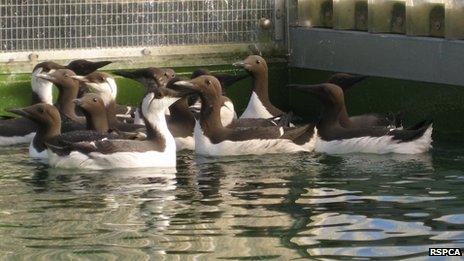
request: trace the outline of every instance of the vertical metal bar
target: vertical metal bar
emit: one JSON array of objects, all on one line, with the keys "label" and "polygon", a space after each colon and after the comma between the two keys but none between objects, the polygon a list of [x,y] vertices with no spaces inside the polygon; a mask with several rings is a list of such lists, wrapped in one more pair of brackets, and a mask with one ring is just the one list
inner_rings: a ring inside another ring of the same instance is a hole
[{"label": "vertical metal bar", "polygon": [[280,41],[284,41],[285,25],[284,21],[285,17],[285,0],[275,0],[274,13],[273,17],[274,31],[274,40]]}]

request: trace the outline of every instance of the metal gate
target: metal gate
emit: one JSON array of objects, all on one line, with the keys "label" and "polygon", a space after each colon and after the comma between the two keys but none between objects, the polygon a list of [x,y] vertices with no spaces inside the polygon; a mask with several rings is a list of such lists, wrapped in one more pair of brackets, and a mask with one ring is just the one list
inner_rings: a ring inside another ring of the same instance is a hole
[{"label": "metal gate", "polygon": [[19,62],[33,62],[43,60],[66,60],[71,58],[122,58],[142,56],[159,56],[167,53],[181,55],[189,53],[232,53],[245,48],[250,44],[268,44],[273,45],[283,40],[284,20],[284,0],[124,0],[0,0],[0,63],[7,64]]}]

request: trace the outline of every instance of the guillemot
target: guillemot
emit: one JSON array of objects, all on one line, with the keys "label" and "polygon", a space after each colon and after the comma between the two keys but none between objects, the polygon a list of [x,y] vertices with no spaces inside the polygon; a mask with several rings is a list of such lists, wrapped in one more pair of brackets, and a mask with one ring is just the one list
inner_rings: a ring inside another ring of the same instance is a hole
[{"label": "guillemot", "polygon": [[[135,80],[142,84],[147,90],[150,86],[155,85],[159,87],[164,87],[171,78],[176,76],[174,70],[170,69],[167,70],[159,68],[151,67],[147,67],[149,68],[145,68],[134,70],[120,70],[113,72],[113,74],[127,78]],[[140,106],[135,109],[133,115],[134,115],[134,119],[133,123],[136,124],[143,125],[144,121],[139,110]],[[169,116],[169,109],[167,109],[165,113]]]},{"label": "guillemot", "polygon": [[[348,128],[380,127],[392,128],[396,128],[401,129],[403,126],[403,114],[400,112],[395,114],[391,113],[386,114],[374,113],[362,114],[364,115],[349,116],[345,106],[340,113],[340,123],[343,127]],[[367,76],[347,74],[348,73],[336,73],[330,77],[327,81],[327,83],[333,84],[341,88],[344,93],[350,89],[357,83],[367,78]],[[296,86],[298,85],[303,87],[306,85],[300,84],[290,84],[289,87]]]},{"label": "guillemot", "polygon": [[[72,101],[77,97],[80,87],[78,81],[65,77],[65,75],[75,75],[75,73],[68,69],[54,69],[48,70],[48,74],[44,72],[36,73],[34,77],[50,84],[56,84],[59,91],[57,105],[62,114],[66,116],[61,118],[70,119],[63,126],[64,131],[66,131],[84,128],[85,119],[76,115],[75,112],[75,105]],[[34,122],[24,118],[12,118],[14,119],[2,120],[0,122],[0,145],[3,146],[25,143],[30,143],[34,137],[37,126]],[[44,102],[49,104],[49,100]]]},{"label": "guillemot", "polygon": [[117,94],[117,86],[115,81],[113,77],[107,73],[99,72],[94,72],[85,76],[68,76],[79,81],[84,85],[92,92],[99,94],[103,100],[105,105],[105,110],[107,114],[108,123],[110,128],[113,129],[125,132],[141,132],[145,131],[145,127],[143,125],[127,123],[122,121],[118,120],[116,112],[117,108],[116,100]]},{"label": "guillemot", "polygon": [[100,95],[92,93],[85,93],[81,98],[75,99],[73,101],[78,109],[82,112],[85,117],[86,121],[86,126],[87,130],[93,130],[98,132],[102,134],[106,134],[109,133],[110,129],[106,111],[106,107],[105,103],[103,99]]},{"label": "guillemot", "polygon": [[245,110],[239,118],[262,118],[266,119],[275,117],[280,116],[284,114],[284,112],[274,106],[270,101],[268,91],[268,67],[266,62],[261,56],[255,55],[250,55],[243,61],[232,64],[236,67],[240,67],[244,69],[252,76],[253,80],[253,84],[251,97]]},{"label": "guillemot", "polygon": [[353,74],[345,73],[334,73],[334,74],[330,76],[326,82],[327,83],[329,83],[337,85],[342,88],[344,92],[345,92],[350,89],[355,85],[360,82],[363,81],[368,78],[368,76],[362,75]]},{"label": "guillemot", "polygon": [[[169,114],[166,115],[166,120],[170,131],[175,139],[178,151],[186,149],[189,150],[194,150],[193,130],[195,121],[192,114],[189,109],[188,97],[182,97],[169,107]],[[132,71],[117,71],[115,74],[138,81],[147,88],[152,84],[161,88],[165,88],[180,79],[176,77],[174,71],[170,69],[165,70],[151,67],[153,68],[145,68]]]},{"label": "guillemot", "polygon": [[[216,77],[221,84],[222,96],[221,101],[222,99],[221,113],[220,111],[222,125],[228,127],[255,127],[278,126],[289,126],[291,118],[290,116],[285,114],[281,116],[273,117],[268,119],[260,118],[240,118],[239,120],[235,111],[235,107],[231,99],[226,96],[226,89],[237,82],[249,77],[249,74],[236,76],[223,73],[212,73],[205,69],[197,69],[191,74],[191,79],[204,75],[210,75]],[[195,95],[196,99],[188,102],[193,103],[189,108],[198,113],[201,108],[201,101],[199,97]],[[189,97],[194,97],[193,95]]]},{"label": "guillemot", "polygon": [[[345,121],[344,119],[349,118],[349,122],[345,123],[344,127],[351,127],[353,126],[358,127],[381,126],[389,127],[402,128],[403,122],[403,117],[404,117],[402,112],[384,114],[376,113],[372,113],[360,115],[353,116],[349,117],[347,111],[345,109],[341,118]],[[336,85],[342,88],[343,92],[345,93],[355,85],[369,77],[367,76],[344,73],[334,73],[327,81],[327,83],[331,83]]]},{"label": "guillemot", "polygon": [[[6,146],[25,143],[30,143],[34,137],[37,126],[35,123],[27,119],[21,117],[19,118],[12,118],[0,120],[0,146]],[[64,68],[64,66],[51,62],[44,62],[35,66],[31,77],[32,97],[32,104],[44,102],[44,103],[53,104],[53,99],[52,92],[53,84],[50,82],[36,77],[37,74],[43,72],[47,73],[55,70]]]},{"label": "guillemot", "polygon": [[142,116],[147,127],[147,139],[143,141],[138,141],[114,139],[105,139],[89,142],[81,142],[71,143],[64,146],[60,144],[55,144],[53,138],[47,141],[49,157],[49,164],[54,167],[61,168],[104,169],[133,168],[149,167],[170,168],[176,167],[176,147],[174,139],[167,127],[164,110],[180,98],[184,94],[169,89],[153,87],[144,97],[141,106]]},{"label": "guillemot", "polygon": [[87,130],[80,130],[61,133],[61,118],[60,113],[55,106],[44,103],[40,103],[21,109],[10,109],[9,112],[17,114],[37,124],[37,132],[29,146],[29,154],[31,158],[48,159],[47,148],[45,142],[53,138],[55,144],[65,145],[73,142],[90,141],[99,140],[105,138],[118,137],[114,134],[110,134],[104,106],[103,100],[97,94],[87,94],[80,98],[73,101],[83,112],[86,118],[86,122]]},{"label": "guillemot", "polygon": [[332,84],[318,84],[320,85],[296,86],[290,86],[292,88],[314,94],[322,103],[323,107],[323,112],[320,120],[316,126],[317,136],[316,134],[315,151],[331,154],[359,153],[374,153],[378,154],[393,153],[414,154],[426,152],[431,148],[432,136],[432,121],[424,121],[410,128],[404,130],[390,129],[383,127],[369,127],[347,128],[342,126],[340,122],[341,113],[344,107],[344,95],[341,88]]},{"label": "guillemot", "polygon": [[93,62],[81,59],[77,60],[71,61],[68,65],[64,66],[54,62],[50,61],[42,62],[38,64],[33,68],[31,80],[32,94],[32,98],[33,104],[42,102],[50,104],[53,104],[53,100],[52,91],[53,84],[46,80],[36,77],[36,75],[40,73],[42,74],[51,73],[55,70],[62,69],[67,69],[72,70],[75,74],[80,75],[86,75],[95,71],[100,68],[112,63],[111,61],[107,61]]},{"label": "guillemot", "polygon": [[223,92],[224,97],[226,94],[226,88],[227,88],[236,83],[240,81],[250,77],[251,76],[247,73],[240,75],[235,75],[224,73],[212,72],[206,69],[201,68],[192,72],[191,79],[193,79],[203,75],[210,75],[216,77],[219,81],[221,85]]},{"label": "guillemot", "polygon": [[195,92],[201,97],[201,109],[199,117],[199,121],[196,121],[194,132],[195,142],[195,150],[197,154],[216,156],[256,154],[279,153],[291,153],[303,151],[310,151],[313,144],[313,125],[308,125],[296,128],[290,128],[278,126],[270,127],[240,128],[230,128],[222,126],[220,115],[222,91],[220,83],[214,76],[201,76],[189,81],[179,81],[173,84],[178,88],[190,90]]},{"label": "guillemot", "polygon": [[58,89],[58,96],[56,106],[60,113],[63,121],[68,120],[70,129],[66,128],[66,131],[73,130],[74,127],[72,125],[74,124],[76,129],[80,129],[86,122],[85,118],[76,114],[76,106],[73,100],[77,98],[80,90],[81,86],[79,81],[70,77],[76,75],[74,72],[68,69],[59,69],[49,73],[40,73],[35,76],[37,77],[46,80],[54,84]]}]

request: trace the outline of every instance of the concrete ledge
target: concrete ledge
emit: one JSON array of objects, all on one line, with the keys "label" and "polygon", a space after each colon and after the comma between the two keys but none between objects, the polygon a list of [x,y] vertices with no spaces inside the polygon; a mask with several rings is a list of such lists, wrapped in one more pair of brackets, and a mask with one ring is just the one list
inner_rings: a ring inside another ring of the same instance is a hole
[{"label": "concrete ledge", "polygon": [[464,86],[464,41],[449,40],[445,39],[386,34],[373,34],[364,32],[346,31],[301,27],[292,27],[290,31],[291,47],[290,66],[293,67],[354,73],[384,77]]},{"label": "concrete ledge", "polygon": [[278,58],[280,62],[284,57],[283,53],[285,52],[282,46],[276,43],[268,42],[263,43],[220,44],[210,45],[190,45],[143,47],[123,48],[89,49],[51,50],[48,51],[0,53],[0,74],[26,73],[30,73],[35,65],[40,62],[50,60],[57,62],[60,64],[66,64],[75,59],[104,60],[110,60],[115,63],[105,67],[105,70],[148,67],[150,66],[167,67],[204,66],[230,64],[238,60],[244,59],[253,49],[259,49],[265,56]]}]

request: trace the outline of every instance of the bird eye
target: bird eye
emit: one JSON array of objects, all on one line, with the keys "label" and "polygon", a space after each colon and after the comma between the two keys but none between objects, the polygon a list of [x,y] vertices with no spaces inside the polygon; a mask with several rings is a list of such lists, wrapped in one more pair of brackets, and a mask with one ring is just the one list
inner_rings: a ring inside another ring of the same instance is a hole
[{"label": "bird eye", "polygon": [[166,71],[164,75],[164,76],[169,77],[168,73]]},{"label": "bird eye", "polygon": [[97,102],[97,98],[93,98],[93,102]]},{"label": "bird eye", "polygon": [[259,64],[262,62],[259,60],[257,60],[256,63]]},{"label": "bird eye", "polygon": [[44,111],[42,107],[40,107],[36,110],[40,113],[44,113]]},{"label": "bird eye", "polygon": [[206,80],[206,84],[209,85],[211,85],[211,81],[210,80]]}]

